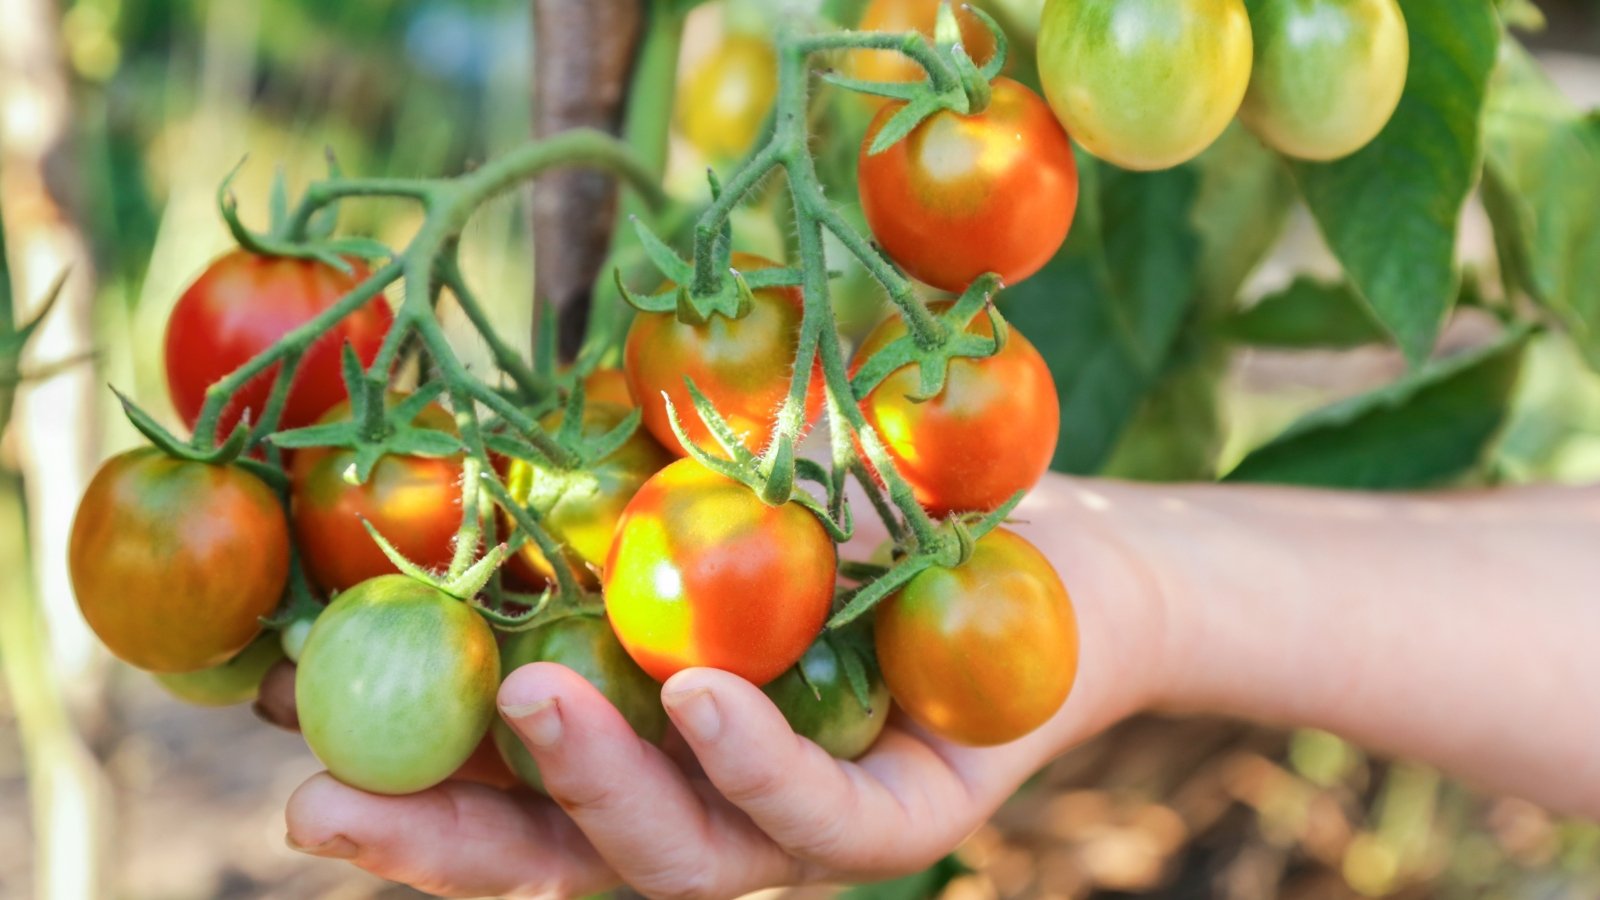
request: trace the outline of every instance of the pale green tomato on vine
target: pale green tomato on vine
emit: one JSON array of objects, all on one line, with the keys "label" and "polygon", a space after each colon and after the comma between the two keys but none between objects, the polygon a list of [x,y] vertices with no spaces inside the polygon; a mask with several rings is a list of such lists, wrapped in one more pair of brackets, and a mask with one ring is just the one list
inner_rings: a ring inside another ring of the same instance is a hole
[{"label": "pale green tomato on vine", "polygon": [[1047,0],[1037,45],[1039,76],[1051,106],[1074,140],[1095,156],[1130,170],[1154,170],[1174,167],[1200,154],[1220,135],[1237,112],[1248,86],[1252,63],[1251,26],[1242,0]]},{"label": "pale green tomato on vine", "polygon": [[1381,132],[1399,104],[1406,83],[1409,60],[1408,30],[1397,0],[1247,0],[1254,37],[1254,63],[1250,85],[1239,114],[1241,120],[1268,145],[1289,156],[1320,162],[1338,159],[1360,150]]}]

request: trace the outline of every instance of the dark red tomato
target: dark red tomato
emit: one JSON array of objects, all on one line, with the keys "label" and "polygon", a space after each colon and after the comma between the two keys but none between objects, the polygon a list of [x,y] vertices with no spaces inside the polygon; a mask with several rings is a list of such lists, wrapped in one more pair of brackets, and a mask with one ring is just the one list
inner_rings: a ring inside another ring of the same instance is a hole
[{"label": "dark red tomato", "polygon": [[867,152],[879,130],[904,104],[892,102],[879,111],[861,146],[858,170],[859,193],[865,218],[882,248],[912,276],[942,290],[959,293],[980,275],[993,271],[1007,284],[1014,284],[1037,272],[1063,244],[1073,220],[1078,194],[1078,176],[1069,138],[1042,99],[1019,83],[1003,78],[994,81],[991,102],[983,112],[966,117],[946,110],[927,119],[901,141],[874,156]]},{"label": "dark red tomato", "polygon": [[[662,393],[669,395],[683,425],[696,444],[717,455],[724,454],[694,408],[684,377],[689,376],[753,453],[763,450],[773,434],[776,413],[787,395],[801,329],[803,302],[800,290],[791,288],[757,290],[750,314],[736,320],[717,315],[703,325],[684,324],[672,313],[640,313],[634,318],[625,343],[624,368],[632,396],[642,409],[644,426],[663,446],[681,456],[687,455],[672,430]],[[823,400],[823,377],[818,364],[809,383],[806,414],[808,423],[820,413]],[[733,255],[735,269],[750,271],[776,266],[772,261],[744,254]]]},{"label": "dark red tomato", "polygon": [[[177,301],[168,322],[165,341],[165,363],[170,394],[179,415],[191,429],[198,419],[209,387],[288,333],[336,303],[370,273],[359,260],[350,260],[354,273],[347,275],[322,262],[284,257],[265,257],[238,249],[214,261]],[[301,360],[282,415],[282,428],[308,426],[346,396],[340,368],[341,345],[349,343],[364,364],[374,360],[394,317],[381,296],[342,320],[314,343]],[[253,422],[264,412],[277,369],[276,365],[250,381],[225,408],[217,434],[225,436],[248,408]]]},{"label": "dark red tomato", "polygon": [[999,528],[979,540],[969,561],[953,569],[934,567],[919,574],[877,608],[874,626],[878,660],[893,698],[914,720],[943,738],[967,745],[994,745],[1021,738],[1051,718],[1069,695],[1077,672],[1078,636],[1075,615],[1068,593],[1048,561],[1032,544],[1013,533]]},{"label": "dark red tomato", "polygon": [[798,661],[819,632],[831,607],[837,563],[836,548],[816,516],[794,503],[768,507],[751,490],[691,460],[678,460],[645,483],[623,513],[602,578],[609,620],[623,646],[647,673],[661,682],[686,667],[705,666],[726,670],[762,686]]},{"label": "dark red tomato", "polygon": [[244,469],[175,459],[154,448],[141,448],[115,456],[102,465],[80,501],[69,543],[69,569],[78,604],[87,622],[112,653],[136,667],[158,673],[192,672],[221,665],[243,650],[261,631],[260,619],[273,613],[287,582],[290,550],[289,532],[279,501],[269,486]]},{"label": "dark red tomato", "polygon": [[763,689],[782,713],[795,733],[812,741],[837,759],[854,759],[865,753],[878,738],[886,724],[890,708],[890,695],[869,650],[859,656],[868,685],[869,704],[863,706],[850,686],[842,654],[857,652],[855,647],[823,637],[814,642],[799,662]]},{"label": "dark red tomato", "polygon": [[[511,460],[504,479],[513,498],[521,503],[553,497],[555,501],[539,511],[542,522],[553,538],[567,548],[569,561],[586,587],[598,587],[597,573],[606,560],[620,515],[644,481],[674,460],[645,430],[639,429],[621,447],[583,472],[552,469],[521,460]],[[621,424],[629,414],[628,408],[602,402],[585,402],[583,431],[586,438],[597,438]],[[523,546],[515,558],[525,566],[524,578],[535,583],[550,582],[554,571],[538,546],[530,541]],[[551,431],[560,427],[563,412],[547,415],[542,424]],[[502,513],[504,525],[511,525],[510,516]]]},{"label": "dark red tomato", "polygon": [[[934,515],[995,509],[1019,490],[1031,488],[1047,469],[1055,450],[1059,427],[1059,401],[1052,376],[1039,352],[1013,327],[1005,347],[993,357],[955,360],[949,364],[945,389],[934,399],[919,403],[908,398],[918,392],[919,374],[913,365],[895,371],[860,404],[867,419],[885,445],[898,470],[912,486],[920,503]],[[857,353],[856,368],[877,351],[907,332],[903,320],[894,316],[872,332]],[[979,315],[968,327],[969,333],[992,335],[987,315]]]},{"label": "dark red tomato", "polygon": [[[365,518],[408,559],[429,570],[447,567],[453,555],[454,539],[462,521],[461,502],[462,457],[456,456],[442,458],[387,454],[380,459],[364,484],[348,483],[344,475],[355,463],[355,450],[340,448],[308,448],[295,451],[291,467],[291,508],[295,535],[310,577],[326,591],[343,591],[378,575],[393,574],[397,571],[362,525]],[[419,426],[455,433],[454,418],[440,406],[429,405],[412,421]],[[345,400],[320,420],[326,424],[350,418],[350,404]],[[391,406],[405,395],[390,394]]]}]

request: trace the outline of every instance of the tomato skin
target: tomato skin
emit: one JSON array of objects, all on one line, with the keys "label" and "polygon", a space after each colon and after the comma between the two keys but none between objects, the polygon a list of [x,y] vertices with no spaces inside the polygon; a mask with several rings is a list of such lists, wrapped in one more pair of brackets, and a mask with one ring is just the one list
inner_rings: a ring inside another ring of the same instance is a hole
[{"label": "tomato skin", "polygon": [[622,515],[603,575],[606,608],[614,631],[627,652],[651,676],[661,682],[685,668],[704,665],[735,673],[759,686],[771,681],[800,659],[820,631],[831,607],[837,564],[836,548],[815,515],[793,502],[770,508],[747,488],[690,460],[679,460],[658,473],[639,490]]},{"label": "tomato skin", "polygon": [[777,56],[768,40],[748,35],[730,35],[702,62],[693,70],[681,86],[676,104],[679,124],[685,136],[704,156],[713,161],[734,160],[751,149],[777,94]]},{"label": "tomato skin", "polygon": [[1037,44],[1038,69],[1049,104],[1077,142],[1094,155],[1129,170],[1153,170],[1173,167],[1199,154],[1219,136],[1239,109],[1250,78],[1252,55],[1251,27],[1242,0],[1047,0]]},{"label": "tomato skin", "polygon": [[218,707],[254,701],[266,672],[285,657],[278,635],[272,632],[264,632],[239,654],[221,665],[192,672],[155,674],[156,681],[177,699],[199,706]]},{"label": "tomato skin", "polygon": [[[717,455],[725,455],[697,413],[684,380],[686,376],[710,399],[748,449],[758,454],[772,438],[775,415],[787,395],[801,327],[804,301],[798,288],[773,288],[754,291],[754,305],[748,315],[735,320],[717,314],[702,326],[680,322],[674,313],[637,313],[630,327],[624,349],[624,367],[631,394],[642,409],[644,425],[658,442],[678,456],[688,455],[672,430],[662,392],[670,397],[686,432],[696,444]],[[823,375],[817,362],[808,385],[806,412],[808,423],[820,413],[823,400]],[[744,254],[734,254],[733,267],[744,272],[777,266],[772,261]]]},{"label": "tomato skin", "polygon": [[[506,485],[513,498],[521,503],[560,491],[564,480],[570,484],[551,508],[541,511],[542,522],[553,538],[566,547],[575,572],[587,587],[598,587],[597,571],[603,566],[624,507],[646,480],[674,460],[642,427],[612,454],[597,462],[587,475],[550,469],[516,458],[507,466]],[[588,438],[598,437],[619,425],[629,416],[629,409],[605,403],[585,402],[583,434]],[[529,541],[516,554],[535,583],[554,581],[554,571],[537,545]],[[559,411],[544,418],[542,425],[551,430],[558,428],[565,415]],[[502,512],[503,520],[510,528],[510,516]]]},{"label": "tomato skin", "polygon": [[137,668],[160,673],[192,672],[223,664],[246,647],[261,632],[260,618],[272,614],[288,581],[290,534],[279,501],[269,486],[242,468],[178,460],[154,448],[138,448],[110,458],[96,473],[79,504],[69,543],[69,570],[79,607],[91,628],[114,655]]},{"label": "tomato skin", "polygon": [[[319,261],[282,257],[266,257],[238,249],[215,260],[179,298],[169,318],[165,338],[165,365],[169,390],[177,412],[188,427],[196,425],[208,388],[288,333],[337,302],[370,274],[360,260],[348,260],[354,272],[347,275]],[[394,317],[381,295],[351,314],[313,343],[303,356],[285,404],[280,425],[285,429],[309,425],[346,396],[340,365],[342,345],[348,342],[365,365],[374,360]],[[254,378],[227,404],[219,422],[218,435],[228,434],[247,409],[256,422],[265,410],[277,365]]]},{"label": "tomato skin", "polygon": [[[545,661],[565,666],[584,678],[618,709],[637,735],[653,743],[660,743],[669,721],[660,701],[660,687],[627,655],[604,618],[578,614],[533,630],[511,636],[501,649],[502,679],[526,664]],[[507,723],[497,717],[492,730],[494,741],[507,765],[531,788],[545,792],[536,761]]]},{"label": "tomato skin", "polygon": [[817,640],[806,652],[799,662],[762,689],[783,714],[795,733],[812,741],[837,759],[856,759],[870,749],[886,725],[890,709],[890,694],[875,663],[870,657],[862,660],[868,677],[870,705],[863,707],[850,687],[838,649],[826,640]]},{"label": "tomato skin", "polygon": [[482,618],[465,604],[422,582],[400,575],[384,575],[365,582],[339,595],[316,620],[302,653],[296,677],[295,696],[302,733],[313,752],[334,776],[352,787],[383,794],[406,794],[426,789],[450,777],[471,756],[492,722],[499,679],[499,656],[494,635]]},{"label": "tomato skin", "polygon": [[892,696],[904,711],[935,734],[958,743],[981,746],[1005,743],[1024,736],[1051,718],[1069,695],[1077,672],[1078,632],[1070,596],[1046,558],[1031,544],[1011,531],[997,529],[979,540],[968,562],[954,569],[935,567],[920,573],[876,609],[874,625],[877,655]]},{"label": "tomato skin", "polygon": [[586,403],[605,403],[623,407],[630,410],[637,405],[631,395],[625,373],[619,368],[606,367],[594,369],[583,381]]},{"label": "tomato skin", "polygon": [[882,126],[905,105],[897,101],[881,108],[862,142],[858,163],[858,180],[863,213],[881,247],[912,276],[942,290],[959,293],[984,272],[996,272],[1006,284],[1014,284],[1037,272],[1058,251],[1072,225],[1078,194],[1078,176],[1070,141],[1046,104],[1028,88],[1003,77],[993,82],[991,104],[981,113],[967,117],[945,110],[924,121],[905,139],[873,156],[868,150]]},{"label": "tomato skin", "polygon": [[[1060,423],[1059,400],[1053,378],[1042,356],[1019,331],[1011,327],[1005,347],[993,357],[955,359],[948,366],[946,386],[939,396],[920,404],[909,399],[919,391],[918,368],[909,365],[894,372],[861,402],[862,413],[884,444],[901,475],[910,483],[919,502],[933,515],[993,510],[1019,491],[1031,488],[1048,468],[1055,451]],[[855,371],[874,353],[906,333],[905,321],[896,315],[878,326],[857,351]],[[986,315],[979,314],[968,326],[968,332],[989,336],[993,329]]]},{"label": "tomato skin", "polygon": [[[376,576],[398,572],[361,523],[365,518],[408,559],[428,569],[445,568],[451,561],[456,533],[461,523],[462,456],[430,457],[388,454],[379,460],[365,482],[358,485],[345,482],[343,473],[355,463],[356,451],[346,448],[321,447],[296,450],[291,465],[291,513],[295,533],[308,574],[324,591],[343,591]],[[441,406],[429,405],[413,421],[418,425],[455,434],[455,421]],[[347,400],[331,409],[319,422],[328,423],[348,420],[352,410]],[[404,399],[403,394],[390,393],[390,406]]]},{"label": "tomato skin", "polygon": [[1330,161],[1356,152],[1380,133],[1397,107],[1406,83],[1409,60],[1408,28],[1396,0],[1248,0],[1254,39],[1254,65],[1248,92],[1240,111],[1240,119],[1268,145],[1288,155],[1313,161]]},{"label": "tomato skin", "polygon": [[[856,27],[862,31],[899,32],[916,31],[933,41],[935,33],[939,0],[871,0]],[[884,82],[918,82],[928,77],[922,67],[901,53],[883,50],[855,50],[847,55],[845,65],[850,76],[862,80]],[[994,54],[994,40],[987,27],[961,4],[955,4],[955,12],[963,47],[971,58],[981,66],[988,61]],[[881,98],[861,94],[870,102],[881,102]]]}]

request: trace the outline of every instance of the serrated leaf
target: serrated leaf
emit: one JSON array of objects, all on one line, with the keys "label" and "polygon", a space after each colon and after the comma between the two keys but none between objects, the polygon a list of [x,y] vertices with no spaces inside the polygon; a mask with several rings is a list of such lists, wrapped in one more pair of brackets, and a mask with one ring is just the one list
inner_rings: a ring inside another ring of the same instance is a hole
[{"label": "serrated leaf", "polygon": [[1256,346],[1286,348],[1347,348],[1385,340],[1387,335],[1367,306],[1349,285],[1324,283],[1303,275],[1281,291],[1265,297],[1251,307],[1232,316],[1224,325],[1224,334],[1233,340]]},{"label": "serrated leaf", "polygon": [[1501,30],[1493,6],[1486,0],[1400,0],[1411,42],[1409,77],[1398,108],[1388,126],[1367,147],[1342,160],[1324,164],[1297,161],[1292,168],[1303,195],[1329,245],[1349,277],[1414,366],[1424,362],[1458,293],[1459,273],[1455,263],[1456,236],[1463,207],[1478,178],[1482,156],[1481,114]]},{"label": "serrated leaf", "polygon": [[1224,480],[1371,490],[1405,490],[1435,486],[1467,473],[1481,460],[1505,419],[1531,329],[1521,328],[1509,332],[1497,342],[1429,365],[1383,388],[1319,409],[1298,420],[1280,435],[1249,454]]}]

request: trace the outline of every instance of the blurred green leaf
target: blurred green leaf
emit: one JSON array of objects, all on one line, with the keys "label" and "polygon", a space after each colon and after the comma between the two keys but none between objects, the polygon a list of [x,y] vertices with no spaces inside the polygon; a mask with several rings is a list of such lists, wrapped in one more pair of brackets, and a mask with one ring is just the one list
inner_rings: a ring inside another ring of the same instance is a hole
[{"label": "blurred green leaf", "polygon": [[897,879],[854,887],[839,893],[839,900],[924,900],[936,896],[955,879],[972,871],[953,855],[948,855],[924,871]]},{"label": "blurred green leaf", "polygon": [[1233,306],[1244,283],[1277,241],[1295,201],[1294,184],[1287,166],[1243,127],[1236,123],[1196,161],[1202,179],[1191,219],[1202,243],[1198,278],[1201,304],[1207,315],[1219,314]]},{"label": "blurred green leaf", "polygon": [[1467,473],[1479,462],[1504,421],[1531,329],[1524,327],[1511,330],[1493,344],[1440,361],[1380,389],[1319,409],[1301,418],[1273,440],[1251,452],[1224,480],[1375,490],[1402,490],[1434,486]]},{"label": "blurred green leaf", "polygon": [[1348,284],[1330,284],[1302,276],[1282,290],[1263,298],[1253,306],[1234,315],[1223,324],[1224,334],[1233,340],[1250,345],[1284,348],[1346,348],[1385,340],[1386,334],[1366,306]]},{"label": "blurred green leaf", "polygon": [[1571,334],[1591,365],[1600,371],[1600,115],[1582,113],[1563,96],[1524,48],[1508,37],[1491,91],[1486,122],[1486,162],[1482,196],[1492,221],[1504,276],[1556,317]]},{"label": "blurred green leaf", "polygon": [[1001,308],[1008,320],[1037,346],[1048,363],[1060,394],[1063,426],[1053,466],[1060,471],[1086,473],[1098,471],[1164,366],[1173,341],[1193,304],[1199,240],[1189,222],[1199,180],[1192,166],[1154,173],[1129,173],[1080,156],[1080,199],[1076,222],[1065,246],[1041,272],[1001,294]]},{"label": "blurred green leaf", "polygon": [[1193,351],[1175,353],[1172,366],[1150,389],[1101,473],[1110,477],[1148,481],[1207,481],[1215,479],[1224,433],[1218,398],[1220,383],[1227,369],[1228,355],[1226,346],[1216,341]]},{"label": "blurred green leaf", "polygon": [[1477,181],[1481,162],[1481,113],[1501,29],[1493,5],[1486,0],[1400,0],[1412,41],[1407,87],[1392,121],[1370,145],[1349,157],[1327,164],[1295,162],[1294,175],[1330,246],[1354,284],[1415,366],[1425,361],[1457,293],[1459,274],[1454,262],[1457,227],[1464,202]]}]

